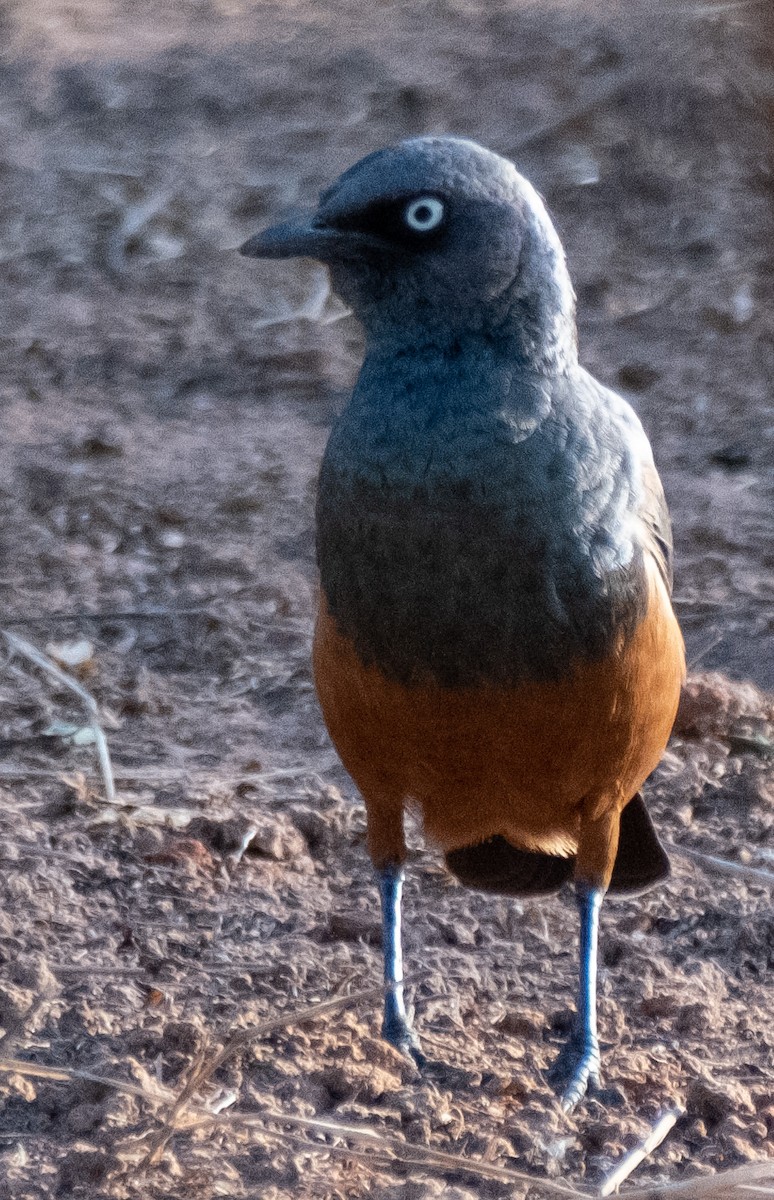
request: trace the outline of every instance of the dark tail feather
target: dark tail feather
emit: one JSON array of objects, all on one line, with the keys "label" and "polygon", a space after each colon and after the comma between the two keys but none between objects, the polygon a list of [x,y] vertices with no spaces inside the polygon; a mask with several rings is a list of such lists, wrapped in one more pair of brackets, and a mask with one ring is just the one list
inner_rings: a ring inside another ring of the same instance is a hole
[{"label": "dark tail feather", "polygon": [[[515,896],[535,896],[553,894],[572,878],[575,866],[575,857],[565,858],[516,848],[499,834],[478,844],[448,852],[445,857],[446,867],[463,885],[482,891]],[[618,893],[639,893],[667,878],[670,872],[669,860],[661,845],[639,792],[626,806],[621,815],[618,849],[609,890]]]},{"label": "dark tail feather", "polygon": [[609,891],[623,893],[642,892],[668,877],[670,873],[669,860],[660,842],[642,798],[638,792],[622,811],[618,849]]},{"label": "dark tail feather", "polygon": [[574,860],[516,848],[501,836],[497,835],[481,843],[448,852],[445,857],[447,868],[464,885],[483,891],[516,896],[534,896],[554,893],[573,876]]}]

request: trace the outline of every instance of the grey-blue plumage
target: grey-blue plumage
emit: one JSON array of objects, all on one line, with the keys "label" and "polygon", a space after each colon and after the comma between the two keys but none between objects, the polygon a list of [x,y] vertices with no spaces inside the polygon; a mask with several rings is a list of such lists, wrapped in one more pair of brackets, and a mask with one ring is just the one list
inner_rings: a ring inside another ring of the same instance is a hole
[{"label": "grey-blue plumage", "polygon": [[[597,659],[641,619],[647,597],[642,564],[643,510],[648,489],[664,546],[670,545],[668,518],[647,441],[631,408],[597,382],[577,363],[573,294],[561,245],[538,194],[509,162],[462,138],[421,138],[372,154],[343,175],[323,196],[314,221],[336,290],[350,302],[367,331],[367,355],[352,399],[334,428],[322,466],[317,507],[318,553],[322,583],[331,613],[363,657],[404,682],[430,676],[447,685],[560,678],[576,659]],[[407,229],[401,213],[413,196],[439,197],[446,210],[443,224],[428,234]]]},{"label": "grey-blue plumage", "polygon": [[[373,153],[355,165],[324,193],[311,223],[278,225],[246,243],[243,252],[267,257],[310,253],[328,263],[335,290],[351,304],[367,333],[367,354],[352,399],[334,427],[322,466],[318,496],[318,555],[323,589],[336,620],[364,657],[405,682],[430,675],[449,685],[559,678],[576,658],[594,660],[641,618],[646,598],[642,548],[654,553],[668,577],[671,539],[668,515],[647,440],[632,409],[578,364],[573,293],[561,244],[538,193],[510,162],[466,139],[425,136]],[[411,229],[406,222],[407,205],[418,198],[441,202],[444,218],[432,229]]]},{"label": "grey-blue plumage", "polygon": [[334,428],[323,460],[317,503],[318,561],[329,610],[363,658],[405,683],[431,676],[447,687],[562,678],[579,659],[599,659],[641,620],[648,599],[637,518],[645,484],[638,456],[642,439],[630,413],[575,363],[553,378],[542,377],[521,365],[509,369],[507,355],[490,347],[465,348],[455,357],[427,347],[396,360],[370,350],[352,400]]}]

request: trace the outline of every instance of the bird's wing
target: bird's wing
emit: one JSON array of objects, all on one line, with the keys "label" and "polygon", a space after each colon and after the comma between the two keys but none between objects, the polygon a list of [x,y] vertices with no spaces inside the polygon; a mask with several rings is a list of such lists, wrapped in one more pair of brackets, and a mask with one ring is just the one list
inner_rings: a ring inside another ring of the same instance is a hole
[{"label": "bird's wing", "polygon": [[[571,399],[577,408],[579,400],[587,409],[587,418],[597,431],[604,430],[606,421],[611,421],[613,427],[611,456],[601,460],[600,481],[605,479],[605,470],[617,471],[626,484],[614,503],[624,503],[635,523],[636,538],[644,553],[653,558],[668,592],[672,594],[672,523],[648,438],[635,411],[624,397],[602,384],[581,367],[572,377]],[[599,502],[590,498],[590,505]],[[596,516],[600,517],[600,510],[596,509]]]},{"label": "bird's wing", "polygon": [[638,466],[641,492],[636,514],[640,533],[642,549],[653,558],[671,596],[673,581],[673,545],[672,528],[662,484],[654,462],[651,446],[639,419],[631,406],[618,394],[605,387],[608,404],[626,431],[630,454]]},{"label": "bird's wing", "polygon": [[644,549],[651,554],[657,565],[670,595],[673,583],[673,546],[672,527],[661,481],[651,456],[647,459],[642,465],[643,497],[639,515],[643,528]]}]

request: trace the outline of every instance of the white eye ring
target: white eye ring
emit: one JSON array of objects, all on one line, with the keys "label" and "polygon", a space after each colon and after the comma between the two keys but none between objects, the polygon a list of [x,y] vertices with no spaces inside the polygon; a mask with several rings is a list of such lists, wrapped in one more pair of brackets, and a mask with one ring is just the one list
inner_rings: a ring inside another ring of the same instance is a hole
[{"label": "white eye ring", "polygon": [[416,232],[422,233],[429,232],[438,227],[445,215],[445,206],[439,199],[433,196],[419,196],[408,203],[404,211],[404,219],[409,228]]}]

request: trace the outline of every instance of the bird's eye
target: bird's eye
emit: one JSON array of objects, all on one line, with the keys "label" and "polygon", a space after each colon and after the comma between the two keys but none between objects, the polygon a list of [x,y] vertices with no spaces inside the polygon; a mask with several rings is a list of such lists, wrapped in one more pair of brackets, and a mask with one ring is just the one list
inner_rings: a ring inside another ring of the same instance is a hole
[{"label": "bird's eye", "polygon": [[404,211],[404,219],[407,226],[412,230],[419,233],[429,232],[437,228],[443,220],[445,213],[444,204],[437,198],[433,196],[420,196],[410,201]]}]

